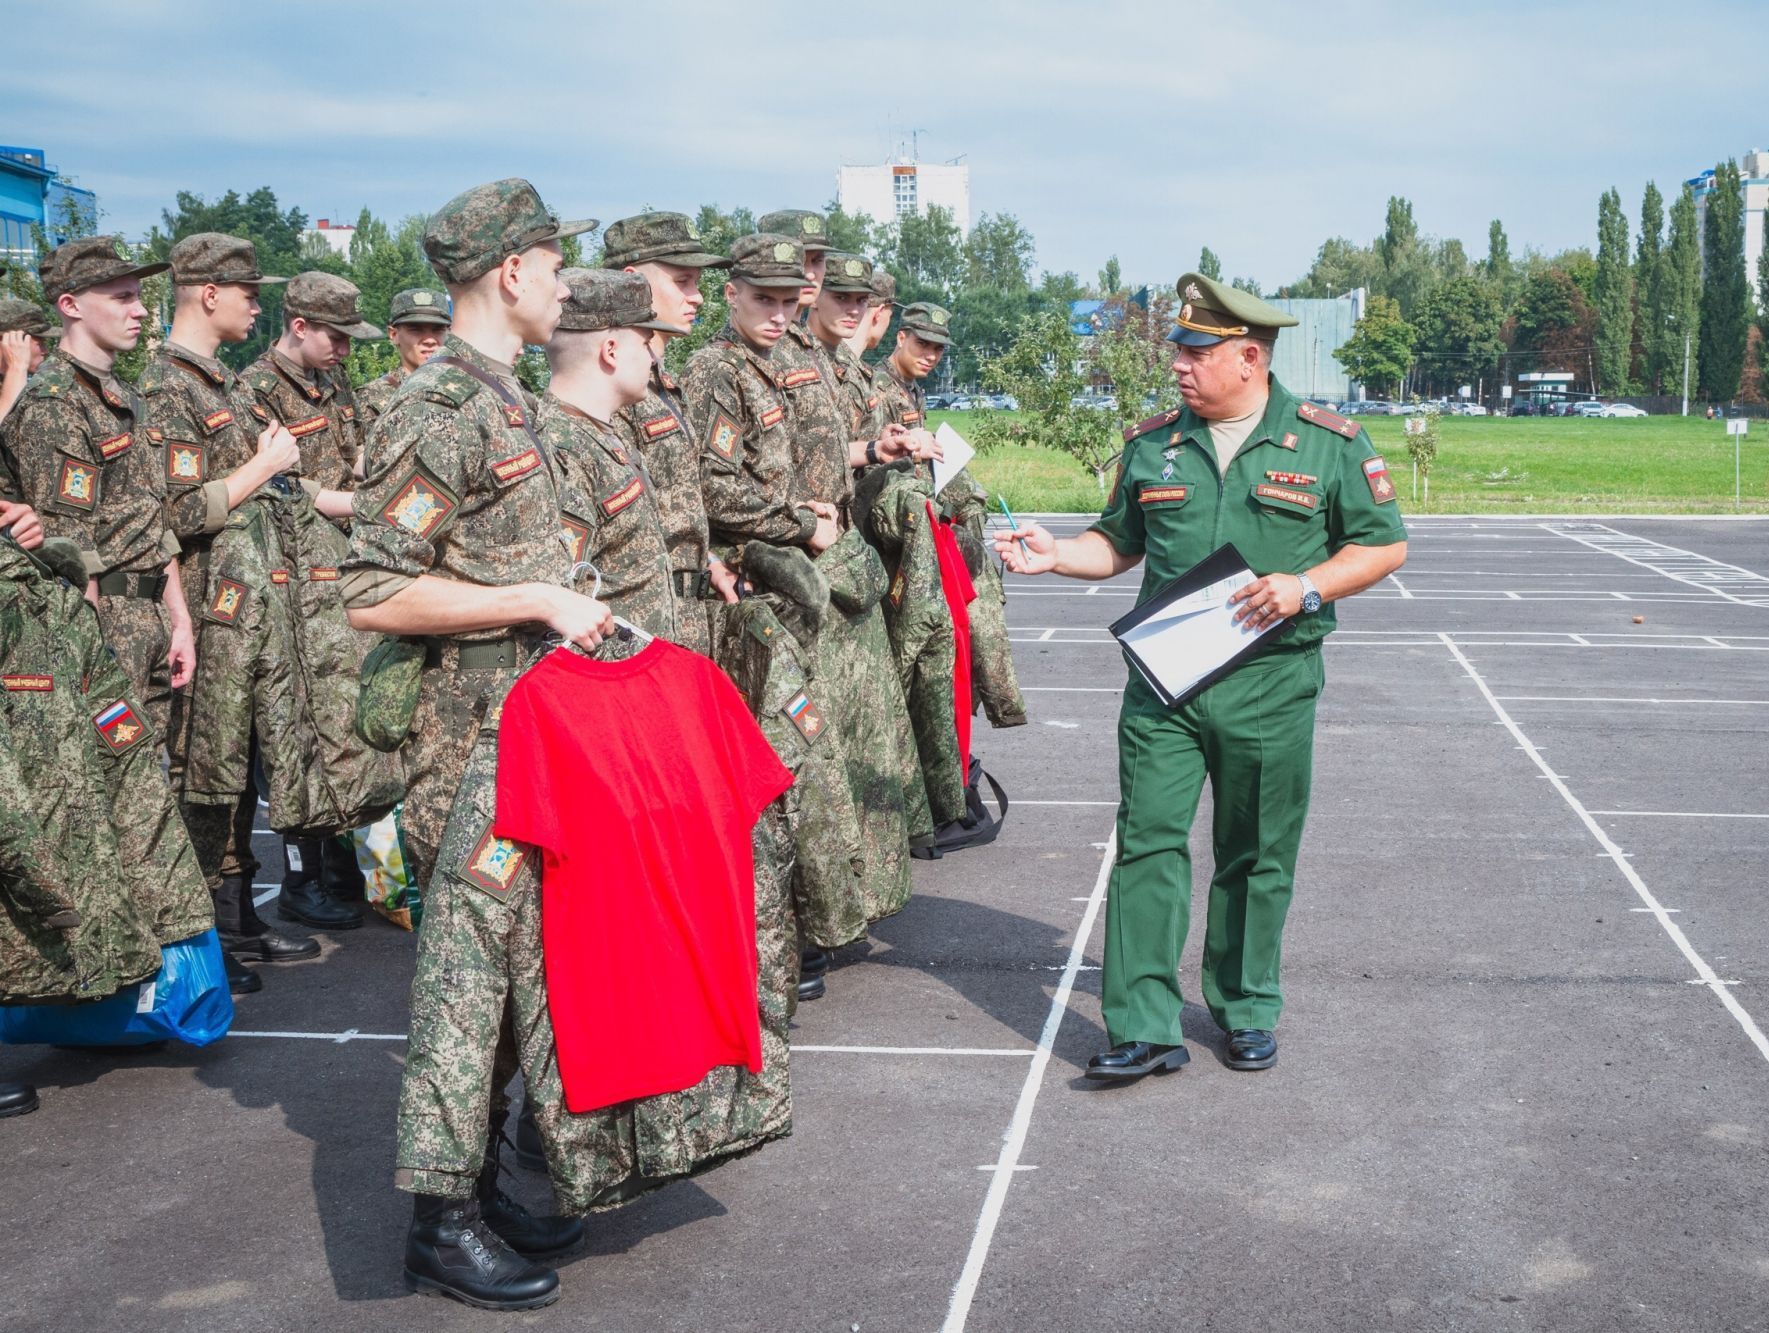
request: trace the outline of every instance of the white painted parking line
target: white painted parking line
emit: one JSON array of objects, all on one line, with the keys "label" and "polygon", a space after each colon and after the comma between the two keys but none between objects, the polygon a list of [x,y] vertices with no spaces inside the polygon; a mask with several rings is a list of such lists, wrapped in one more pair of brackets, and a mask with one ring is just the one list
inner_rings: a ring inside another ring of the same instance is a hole
[{"label": "white painted parking line", "polygon": [[1705,959],[1698,953],[1682,930],[1670,917],[1624,853],[1545,760],[1539,750],[1515,722],[1471,662],[1447,633],[1439,638],[1488,703],[1494,713],[1612,861],[1656,921],[1697,973],[1696,983],[1706,985],[1730,1013],[1765,1060],[1769,1062],[1769,1038]]},{"label": "white painted parking line", "polygon": [[1394,574],[1388,575],[1388,581],[1393,583],[1395,587],[1399,592],[1402,599],[1411,600],[1414,595],[1398,577]]},{"label": "white painted parking line", "polygon": [[1496,696],[1503,702],[1555,702],[1599,704],[1692,705],[1727,705],[1760,706],[1769,705],[1769,698],[1745,699],[1699,698],[1670,699],[1653,697],[1590,696]]},{"label": "white painted parking line", "polygon": [[1116,800],[1106,801],[1066,800],[1015,800],[1014,805],[1019,806],[1102,806],[1115,807],[1120,803]]},{"label": "white painted parking line", "polygon": [[1769,609],[1769,577],[1704,555],[1617,530],[1601,523],[1543,523],[1543,529],[1596,551],[1600,551],[1735,604]]},{"label": "white painted parking line", "polygon": [[1035,687],[1021,686],[1022,693],[1033,692],[1080,692],[1118,694],[1122,692],[1122,687]]},{"label": "white painted parking line", "polygon": [[[252,900],[255,907],[263,905],[270,900],[280,895],[280,885],[271,885],[266,892],[256,894]],[[254,888],[263,887],[255,884]]]},{"label": "white painted parking line", "polygon": [[1696,818],[1713,819],[1741,819],[1754,820],[1769,819],[1769,814],[1732,812],[1670,811],[1627,810],[1593,810],[1589,812],[1595,816],[1632,817]]},{"label": "white painted parking line", "polygon": [[1105,895],[1116,844],[1115,831],[1106,844],[1093,891],[1073,941],[1065,970],[1054,994],[1040,1038],[1008,1128],[962,1270],[953,1291],[941,1333],[963,1333],[1005,1200],[1027,1138],[1033,1110],[1060,1026],[1068,1011],[1069,999]]}]

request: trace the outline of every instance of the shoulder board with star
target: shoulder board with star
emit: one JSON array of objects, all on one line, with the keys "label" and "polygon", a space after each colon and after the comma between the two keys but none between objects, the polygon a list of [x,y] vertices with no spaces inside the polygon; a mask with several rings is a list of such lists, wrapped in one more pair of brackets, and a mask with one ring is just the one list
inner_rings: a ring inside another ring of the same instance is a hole
[{"label": "shoulder board with star", "polygon": [[260,363],[248,368],[243,377],[249,388],[254,392],[266,398],[274,396],[281,381],[279,375],[267,365]]},{"label": "shoulder board with star", "polygon": [[1345,417],[1310,402],[1298,403],[1297,416],[1304,421],[1334,432],[1348,439],[1355,439],[1359,433],[1361,428],[1357,423]]},{"label": "shoulder board with star", "polygon": [[403,386],[405,392],[420,392],[431,399],[460,409],[485,387],[475,377],[456,367],[443,365],[425,364],[413,372]]},{"label": "shoulder board with star", "polygon": [[1153,431],[1170,425],[1178,419],[1183,409],[1175,408],[1148,418],[1123,430],[1123,441],[1127,444],[1140,437]]},{"label": "shoulder board with star", "polygon": [[53,356],[45,359],[37,372],[31,375],[27,383],[26,396],[59,399],[66,395],[70,386],[74,383],[74,373],[72,365],[60,357]]}]

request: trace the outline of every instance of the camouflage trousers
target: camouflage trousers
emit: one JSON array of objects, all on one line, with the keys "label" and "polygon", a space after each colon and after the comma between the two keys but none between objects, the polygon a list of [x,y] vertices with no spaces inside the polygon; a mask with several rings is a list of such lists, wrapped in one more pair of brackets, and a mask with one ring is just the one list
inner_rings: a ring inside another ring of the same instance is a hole
[{"label": "camouflage trousers", "polygon": [[[206,883],[212,894],[224,877],[240,877],[250,884],[261,867],[252,849],[252,837],[256,822],[258,795],[256,784],[251,782],[232,805],[201,804],[180,799],[180,811]],[[173,793],[181,795],[194,720],[190,689],[173,692],[168,739],[169,777]],[[254,740],[248,752],[256,748]]]},{"label": "camouflage trousers", "polygon": [[172,696],[168,658],[171,635],[169,619],[161,602],[144,598],[101,595],[98,599],[98,615],[105,639],[128,679],[144,715],[158,737],[165,738],[170,735]]},{"label": "camouflage trousers", "polygon": [[1027,721],[1025,702],[1018,684],[1005,615],[1005,593],[999,569],[992,560],[986,562],[982,574],[975,579],[977,597],[969,606],[972,647],[972,687],[993,727],[1004,728],[1025,725]]},{"label": "camouflage trousers", "polygon": [[[912,658],[899,660],[906,703],[932,819],[941,825],[957,820],[966,813],[965,776],[958,745],[954,675],[956,668],[956,643],[948,626],[947,632],[928,635]],[[942,618],[949,614],[942,600],[937,609]]]},{"label": "camouflage trousers", "polygon": [[753,838],[757,854],[757,923],[763,1070],[718,1067],[693,1089],[574,1115],[566,1109],[546,994],[537,853],[493,836],[497,755],[495,723],[472,746],[430,878],[413,985],[409,1045],[400,1098],[395,1184],[412,1192],[454,1198],[470,1197],[483,1164],[488,1135],[500,1129],[507,1114],[506,1086],[520,1066],[561,1210],[572,1214],[613,1207],[683,1175],[694,1174],[790,1131],[788,1021],[797,978],[797,942],[791,916],[788,848],[777,815],[764,817]]}]

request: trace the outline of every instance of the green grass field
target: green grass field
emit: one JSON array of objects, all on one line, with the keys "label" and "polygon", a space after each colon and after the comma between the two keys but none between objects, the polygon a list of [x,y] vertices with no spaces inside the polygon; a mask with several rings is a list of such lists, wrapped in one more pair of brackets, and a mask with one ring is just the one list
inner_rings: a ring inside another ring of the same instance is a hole
[{"label": "green grass field", "polygon": [[[1769,421],[1755,421],[1741,445],[1742,501],[1734,505],[1734,446],[1720,421],[1659,416],[1633,419],[1443,418],[1438,458],[1432,470],[1429,504],[1413,498],[1413,472],[1405,444],[1403,417],[1362,418],[1400,488],[1402,504],[1411,513],[1769,513]],[[992,493],[1001,492],[1016,512],[1089,512],[1100,508],[1101,494],[1092,474],[1068,456],[1037,448],[1009,448],[977,459],[971,470]],[[970,413],[931,413],[931,424],[949,421],[963,434]]]}]

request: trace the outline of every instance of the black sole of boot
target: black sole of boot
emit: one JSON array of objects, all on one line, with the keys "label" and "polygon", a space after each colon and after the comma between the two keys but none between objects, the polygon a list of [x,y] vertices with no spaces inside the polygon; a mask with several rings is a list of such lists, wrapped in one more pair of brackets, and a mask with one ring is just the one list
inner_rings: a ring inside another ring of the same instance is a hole
[{"label": "black sole of boot", "polygon": [[559,1299],[562,1290],[557,1286],[540,1297],[522,1301],[489,1301],[473,1298],[432,1279],[424,1277],[406,1269],[403,1273],[408,1290],[414,1293],[451,1299],[472,1307],[491,1311],[510,1312],[542,1308],[550,1305]]}]

